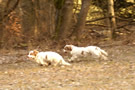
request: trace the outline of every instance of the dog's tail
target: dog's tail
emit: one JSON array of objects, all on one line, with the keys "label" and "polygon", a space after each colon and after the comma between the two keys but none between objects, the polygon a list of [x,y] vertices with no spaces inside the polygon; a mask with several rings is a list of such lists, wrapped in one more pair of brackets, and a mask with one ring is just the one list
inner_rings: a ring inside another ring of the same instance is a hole
[{"label": "dog's tail", "polygon": [[105,56],[108,56],[108,53],[104,50],[100,49],[101,53]]},{"label": "dog's tail", "polygon": [[105,60],[108,60],[108,53],[104,50],[100,48],[97,49],[100,49],[101,54],[101,58]]},{"label": "dog's tail", "polygon": [[70,66],[71,64],[63,60],[62,59],[62,63],[61,61],[62,65],[65,65]]}]

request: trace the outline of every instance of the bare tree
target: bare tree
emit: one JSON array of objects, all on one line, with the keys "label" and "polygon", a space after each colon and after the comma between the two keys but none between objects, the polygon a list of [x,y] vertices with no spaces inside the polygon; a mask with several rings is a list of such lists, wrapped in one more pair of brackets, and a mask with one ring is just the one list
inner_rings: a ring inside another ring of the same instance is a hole
[{"label": "bare tree", "polygon": [[39,30],[38,32],[39,22],[39,12],[38,14],[39,8],[39,0],[33,0],[35,1],[32,0],[32,3],[34,7],[33,7],[35,12],[34,15],[35,20],[34,27],[34,36],[36,40],[38,36],[38,34]]},{"label": "bare tree", "polygon": [[60,30],[60,34],[59,34],[62,39],[63,37],[63,39],[67,37],[69,35],[67,35],[69,30],[71,29],[72,25],[71,26],[72,22],[71,24],[73,12],[73,0],[66,0],[63,8],[62,13],[63,14],[62,17],[62,22]]},{"label": "bare tree", "polygon": [[110,38],[114,39],[116,37],[115,32],[117,27],[116,26],[115,14],[114,9],[114,1],[112,0],[108,0],[108,11],[109,21],[108,25],[109,23],[109,29],[111,33],[110,36]]},{"label": "bare tree", "polygon": [[60,38],[64,38],[62,39],[66,38],[67,35],[69,30],[70,30],[72,26],[71,23],[73,11],[73,0],[56,0],[55,5],[57,10],[56,13],[56,26],[55,35],[55,39],[59,40]]},{"label": "bare tree", "polygon": [[[1,27],[0,34],[0,41],[4,40],[3,39],[3,36],[5,32],[4,33],[5,26],[8,26],[4,23],[6,23],[7,18],[17,7],[20,1],[21,0],[15,0],[15,2],[10,0],[6,1],[2,0],[0,0],[0,7],[1,5],[0,10],[1,8],[0,15],[0,29]],[[11,3],[12,2],[14,3]],[[4,7],[4,5],[5,5],[5,6]]]},{"label": "bare tree", "polygon": [[79,32],[85,28],[85,23],[87,15],[89,9],[90,3],[91,0],[82,0],[82,4],[80,13],[79,14],[79,15],[76,26],[75,30],[73,32],[73,34],[75,34],[79,40],[79,34],[80,36]]}]

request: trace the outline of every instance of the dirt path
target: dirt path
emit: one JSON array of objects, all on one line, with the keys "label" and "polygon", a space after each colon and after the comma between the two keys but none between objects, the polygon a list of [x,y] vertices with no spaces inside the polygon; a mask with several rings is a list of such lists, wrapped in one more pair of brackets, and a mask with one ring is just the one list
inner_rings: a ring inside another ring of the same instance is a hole
[{"label": "dirt path", "polygon": [[[69,67],[55,67],[51,66],[47,67],[39,66],[35,63],[27,60],[25,56],[20,56],[19,54],[16,59],[14,55],[13,53],[12,58],[8,56],[3,56],[2,54],[0,58],[5,58],[12,62],[6,64],[4,63],[0,65],[0,90],[11,89],[16,90],[20,89],[25,90],[40,90],[49,89],[54,90],[61,89],[72,90],[70,89],[77,90],[89,90],[87,89],[94,90],[135,90],[135,54],[134,56],[135,51],[135,47],[133,46],[116,46],[114,47],[108,47],[104,48],[109,54],[110,56],[108,57],[112,60],[106,61],[98,61],[90,60],[92,61],[87,60],[83,60],[79,62],[75,62],[71,64],[73,65]],[[19,56],[20,57],[18,62],[13,60],[18,59]],[[0,60],[4,60],[5,59],[0,59]]]}]

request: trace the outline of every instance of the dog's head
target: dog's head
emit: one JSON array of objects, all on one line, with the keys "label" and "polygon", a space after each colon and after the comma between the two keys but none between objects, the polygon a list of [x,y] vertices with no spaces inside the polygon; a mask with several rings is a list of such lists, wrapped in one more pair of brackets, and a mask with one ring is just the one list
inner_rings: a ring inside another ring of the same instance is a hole
[{"label": "dog's head", "polygon": [[72,51],[73,47],[73,45],[66,45],[63,50],[65,53],[70,52]]},{"label": "dog's head", "polygon": [[28,55],[28,57],[34,59],[37,55],[39,52],[40,51],[34,50],[32,51],[30,51]]}]

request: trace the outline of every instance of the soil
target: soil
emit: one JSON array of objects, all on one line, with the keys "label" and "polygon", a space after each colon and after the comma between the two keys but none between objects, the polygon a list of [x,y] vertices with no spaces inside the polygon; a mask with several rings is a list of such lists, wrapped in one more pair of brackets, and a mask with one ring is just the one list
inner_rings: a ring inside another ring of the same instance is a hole
[{"label": "soil", "polygon": [[[74,62],[71,62],[72,66],[67,66],[63,67],[57,66],[56,67],[52,66],[44,67],[46,66],[42,66],[36,65],[38,64],[27,59],[28,50],[20,50],[12,52],[9,53],[8,51],[5,53],[1,52],[0,57],[0,90],[89,90],[87,89],[94,90],[135,90],[135,46],[125,45],[119,46],[121,45],[117,45],[113,46],[103,47],[109,54],[109,60],[105,61],[93,60],[82,60]],[[68,57],[64,55],[66,54],[62,54],[64,58]]]}]

